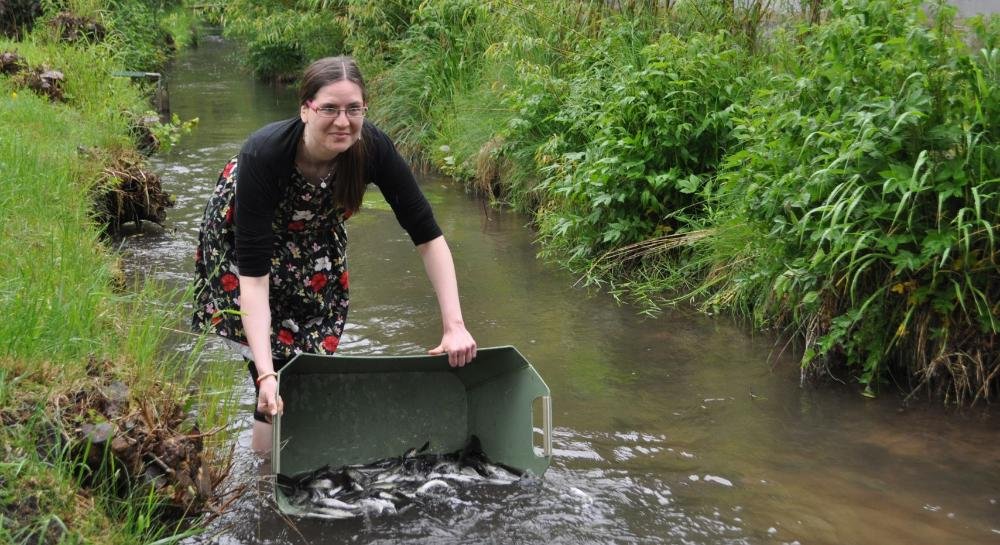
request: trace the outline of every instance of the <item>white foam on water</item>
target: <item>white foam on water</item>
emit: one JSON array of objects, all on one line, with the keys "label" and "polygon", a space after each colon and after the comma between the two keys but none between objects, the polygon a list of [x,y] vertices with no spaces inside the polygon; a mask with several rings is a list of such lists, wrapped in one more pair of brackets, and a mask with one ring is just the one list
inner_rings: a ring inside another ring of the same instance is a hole
[{"label": "white foam on water", "polygon": [[729,480],[722,477],[711,475],[705,475],[703,479],[709,482],[714,482],[728,487],[732,487],[733,483]]}]

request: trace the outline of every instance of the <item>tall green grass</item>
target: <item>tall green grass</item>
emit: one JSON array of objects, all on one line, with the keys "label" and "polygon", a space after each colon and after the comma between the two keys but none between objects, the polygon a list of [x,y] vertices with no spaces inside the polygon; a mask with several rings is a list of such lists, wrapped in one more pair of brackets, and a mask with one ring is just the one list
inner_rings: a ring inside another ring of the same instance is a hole
[{"label": "tall green grass", "polygon": [[246,63],[259,78],[273,80],[286,80],[294,78],[308,62],[317,58],[343,54],[347,31],[339,14],[339,3],[316,2],[311,0],[279,1],[234,0],[225,3],[223,18],[225,35],[242,41],[247,48]]},{"label": "tall green grass", "polygon": [[[4,132],[0,145],[5,180],[0,205],[0,251],[11,257],[0,262],[0,276],[5,282],[0,310],[7,319],[0,322],[4,353],[15,358],[46,352],[53,361],[71,361],[94,351],[102,345],[114,350],[120,339],[112,319],[111,289],[114,259],[98,242],[97,230],[84,228],[92,211],[87,192],[101,166],[87,157],[87,148],[104,148],[124,145],[125,117],[116,112],[108,115],[115,93],[130,94],[127,81],[98,84],[97,77],[67,69],[67,93],[80,99],[87,111],[50,103],[30,92],[2,86],[4,98],[0,105],[0,131]],[[47,59],[49,63],[61,67],[84,60],[78,51],[71,51],[72,58],[59,57],[56,49],[32,48],[0,43],[0,49],[15,47],[30,60]],[[86,119],[82,112],[95,110],[102,113],[98,119]],[[93,67],[109,66],[98,58],[87,59]],[[105,109],[88,104],[100,96]],[[128,98],[136,104],[143,100],[134,93]]]},{"label": "tall green grass", "polygon": [[183,5],[175,6],[162,13],[159,19],[159,25],[169,36],[177,50],[181,50],[198,45],[200,19],[193,9],[187,6]]},{"label": "tall green grass", "polygon": [[[122,490],[115,478],[83,480],[81,456],[60,433],[61,418],[79,418],[81,423],[98,415],[67,416],[64,396],[87,389],[96,381],[120,381],[127,385],[133,401],[141,400],[167,412],[175,406],[199,411],[198,426],[203,431],[220,430],[232,415],[234,373],[212,366],[203,372],[195,363],[197,354],[163,355],[166,325],[175,323],[178,310],[171,302],[173,296],[152,285],[124,289],[117,256],[102,238],[92,218],[97,180],[112,154],[131,149],[130,118],[146,109],[146,96],[126,79],[110,77],[121,68],[122,57],[108,54],[107,44],[59,44],[50,42],[44,28],[22,42],[0,41],[0,51],[15,51],[33,65],[46,65],[64,73],[66,103],[52,103],[0,75],[0,251],[6,258],[0,261],[0,355],[0,483],[0,542],[127,543],[166,542],[186,531],[159,518],[163,500],[136,482]],[[225,467],[229,436],[225,431],[208,437],[217,463]]]},{"label": "tall green grass", "polygon": [[441,126],[455,117],[454,97],[470,93],[479,87],[484,52],[489,42],[488,30],[491,13],[489,5],[473,0],[456,0],[451,2],[424,2],[410,14],[410,23],[397,48],[397,58],[384,72],[373,76],[373,115],[396,139],[398,146],[407,154],[417,158],[426,157],[422,150],[437,139]]},{"label": "tall green grass", "polygon": [[347,42],[374,82],[372,115],[397,138],[405,152],[485,191],[496,200],[533,214],[543,243],[542,253],[648,308],[690,301],[709,312],[727,312],[800,341],[804,379],[832,374],[853,376],[871,396],[893,380],[906,391],[929,391],[960,403],[994,398],[1000,387],[996,234],[1000,206],[998,133],[1000,17],[955,23],[952,7],[915,0],[838,0],[792,3],[775,0],[743,2],[609,2],[561,0],[540,4],[508,0],[397,2],[376,6],[353,1],[321,3],[347,32]]},{"label": "tall green grass", "polygon": [[175,48],[190,43],[193,35],[191,12],[179,1],[95,0],[61,0],[43,3],[46,12],[35,24],[34,34],[55,42],[60,30],[50,24],[57,13],[64,12],[96,22],[104,27],[107,34],[101,42],[86,45],[102,47],[107,56],[114,58],[121,70],[158,71],[164,66]]},{"label": "tall green grass", "polygon": [[[745,221],[750,227],[742,251],[715,255],[721,272],[708,303],[728,307],[728,299],[745,299],[759,326],[785,326],[805,340],[804,366],[806,373],[821,373],[842,363],[853,369],[868,392],[876,392],[891,368],[909,371],[913,386],[926,384],[941,388],[950,400],[968,401],[995,396],[1000,352],[996,351],[998,283],[995,239],[1000,199],[1000,49],[970,50],[953,23],[953,10],[940,6],[932,20],[924,16],[919,2],[899,1],[843,2],[834,2],[828,22],[803,32],[794,71],[777,75],[750,104],[737,136],[743,149],[729,156],[721,178],[725,221]],[[754,262],[729,272],[726,264],[741,260]],[[982,40],[995,42],[996,36],[983,35]]]}]

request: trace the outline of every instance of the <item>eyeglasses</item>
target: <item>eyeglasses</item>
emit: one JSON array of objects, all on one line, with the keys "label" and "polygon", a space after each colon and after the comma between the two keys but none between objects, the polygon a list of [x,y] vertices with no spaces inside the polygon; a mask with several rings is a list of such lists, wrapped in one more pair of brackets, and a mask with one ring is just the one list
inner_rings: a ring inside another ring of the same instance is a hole
[{"label": "eyeglasses", "polygon": [[321,117],[328,118],[335,118],[339,117],[341,112],[345,113],[347,117],[352,119],[363,118],[366,114],[368,107],[366,106],[350,106],[346,108],[322,107],[316,108],[312,101],[307,101],[306,106],[315,112]]}]

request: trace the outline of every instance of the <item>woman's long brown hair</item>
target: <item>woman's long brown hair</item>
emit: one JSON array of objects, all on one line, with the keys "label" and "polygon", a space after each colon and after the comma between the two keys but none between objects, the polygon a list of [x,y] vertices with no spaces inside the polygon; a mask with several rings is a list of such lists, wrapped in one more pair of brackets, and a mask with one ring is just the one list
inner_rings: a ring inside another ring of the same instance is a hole
[{"label": "woman's long brown hair", "polygon": [[[352,213],[357,212],[361,205],[367,182],[365,169],[368,134],[367,128],[363,126],[359,140],[338,156],[336,162],[336,181],[333,185],[334,200],[340,206]],[[305,105],[307,101],[313,100],[321,88],[331,83],[344,80],[352,82],[359,86],[362,92],[363,101],[367,104],[367,90],[361,73],[354,59],[348,56],[325,57],[315,61],[306,68],[299,89],[300,105]]]}]

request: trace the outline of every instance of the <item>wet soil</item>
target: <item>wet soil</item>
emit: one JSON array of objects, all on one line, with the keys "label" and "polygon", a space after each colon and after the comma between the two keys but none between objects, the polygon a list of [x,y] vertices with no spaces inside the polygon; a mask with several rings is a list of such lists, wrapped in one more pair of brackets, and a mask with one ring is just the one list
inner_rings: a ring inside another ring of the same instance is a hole
[{"label": "wet soil", "polygon": [[[87,376],[66,391],[50,396],[46,403],[44,421],[38,422],[37,399],[25,399],[0,409],[0,426],[41,426],[42,434],[36,448],[41,456],[49,458],[61,451],[68,452],[82,464],[83,495],[92,490],[110,490],[124,498],[139,491],[142,497],[151,491],[162,502],[157,513],[165,520],[177,520],[189,516],[221,512],[234,493],[219,493],[219,486],[229,473],[229,466],[215,459],[205,445],[206,439],[221,430],[200,431],[193,414],[183,410],[186,394],[167,382],[136,387],[116,378],[115,366],[111,362],[92,359],[88,363]],[[7,506],[8,515],[17,520],[33,520],[38,513],[28,505],[30,497],[15,506]]]},{"label": "wet soil", "polygon": [[107,30],[105,26],[91,18],[77,15],[67,11],[64,11],[57,14],[53,19],[48,22],[49,26],[57,31],[61,40],[67,42],[71,43],[83,40],[91,42],[97,42],[102,41],[107,35]]},{"label": "wet soil", "polygon": [[[133,151],[125,151],[109,158],[96,187],[95,204],[97,221],[113,236],[117,236],[125,224],[131,223],[138,226],[145,220],[162,226],[166,218],[167,209],[174,206],[175,201],[162,187],[159,175],[149,170],[142,156]],[[102,152],[88,151],[93,154]]]},{"label": "wet soil", "polygon": [[5,51],[0,54],[0,73],[9,76],[13,85],[17,89],[29,89],[53,102],[64,102],[63,82],[66,78],[61,71],[53,69],[47,65],[31,66],[19,55],[15,52]]}]

